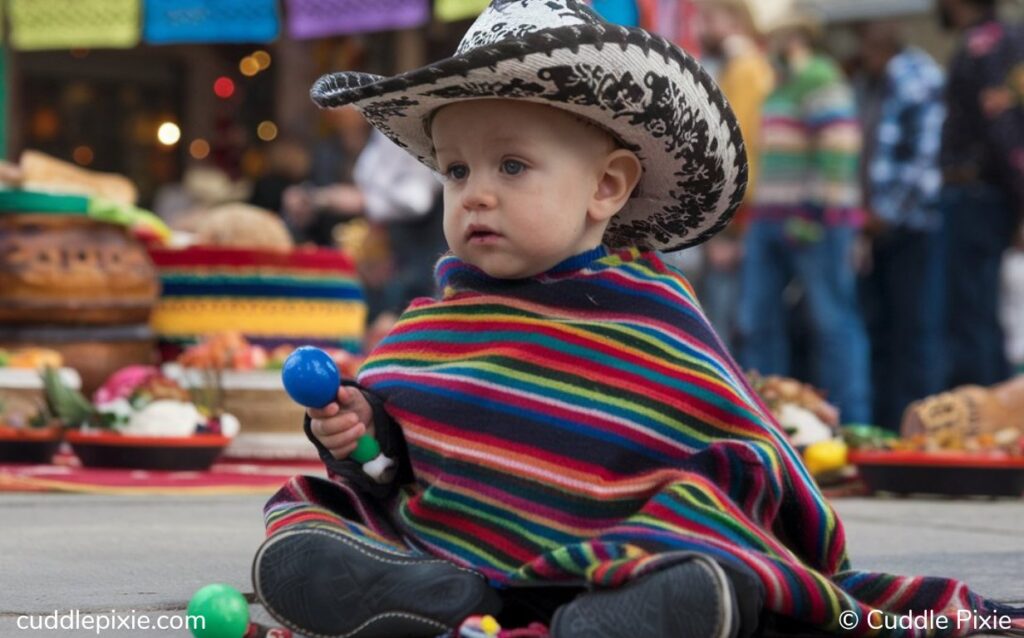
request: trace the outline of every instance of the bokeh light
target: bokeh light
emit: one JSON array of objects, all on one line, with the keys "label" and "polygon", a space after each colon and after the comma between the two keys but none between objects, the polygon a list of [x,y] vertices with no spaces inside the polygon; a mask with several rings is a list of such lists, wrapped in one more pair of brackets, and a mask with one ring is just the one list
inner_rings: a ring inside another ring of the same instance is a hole
[{"label": "bokeh light", "polygon": [[157,131],[157,138],[160,143],[166,146],[172,146],[180,140],[181,135],[181,131],[178,125],[170,121],[166,121],[161,123]]},{"label": "bokeh light", "polygon": [[83,166],[87,166],[91,165],[94,159],[94,150],[90,147],[85,145],[81,145],[74,148],[72,155],[73,160],[78,164]]},{"label": "bokeh light", "polygon": [[266,50],[257,50],[249,56],[259,65],[259,70],[266,70],[271,64],[272,57]]},{"label": "bokeh light", "polygon": [[235,84],[229,77],[221,76],[214,81],[213,90],[216,96],[225,99],[229,98],[235,93]]},{"label": "bokeh light", "polygon": [[49,141],[55,138],[58,134],[60,130],[60,120],[58,114],[54,109],[47,107],[43,107],[36,110],[32,115],[30,121],[30,130],[34,138],[38,141]]},{"label": "bokeh light", "polygon": [[257,128],[257,136],[264,141],[272,141],[278,136],[278,129],[275,123],[271,121],[262,121]]},{"label": "bokeh light", "polygon": [[251,56],[246,56],[239,62],[239,70],[242,75],[247,77],[251,77],[257,74],[262,69],[255,58]]},{"label": "bokeh light", "polygon": [[201,160],[205,159],[210,154],[210,145],[204,138],[197,138],[190,143],[189,152],[194,159]]}]

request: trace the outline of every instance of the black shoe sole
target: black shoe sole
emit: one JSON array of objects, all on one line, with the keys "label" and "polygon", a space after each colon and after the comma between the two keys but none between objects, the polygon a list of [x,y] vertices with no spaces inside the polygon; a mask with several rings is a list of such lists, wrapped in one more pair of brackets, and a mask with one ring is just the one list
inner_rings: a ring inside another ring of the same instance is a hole
[{"label": "black shoe sole", "polygon": [[497,595],[480,575],[438,559],[406,556],[329,530],[317,528],[302,528],[278,533],[265,541],[254,559],[252,577],[256,594],[273,617],[292,630],[316,638],[412,638],[437,636],[458,626],[469,615],[496,612],[501,605]]},{"label": "black shoe sole", "polygon": [[726,574],[714,560],[701,556],[695,556],[688,561],[642,578],[620,589],[593,591],[558,609],[552,621],[551,638],[732,638],[738,631],[735,594]]}]

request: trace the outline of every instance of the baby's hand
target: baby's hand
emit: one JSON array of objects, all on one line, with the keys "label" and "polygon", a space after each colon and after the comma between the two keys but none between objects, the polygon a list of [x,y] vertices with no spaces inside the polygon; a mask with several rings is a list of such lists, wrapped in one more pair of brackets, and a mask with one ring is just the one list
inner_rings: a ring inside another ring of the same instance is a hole
[{"label": "baby's hand", "polygon": [[320,443],[338,460],[346,458],[355,450],[359,438],[364,434],[374,435],[372,408],[359,390],[353,387],[341,386],[337,394],[337,401],[321,409],[308,408],[307,413],[311,419],[311,431]]}]

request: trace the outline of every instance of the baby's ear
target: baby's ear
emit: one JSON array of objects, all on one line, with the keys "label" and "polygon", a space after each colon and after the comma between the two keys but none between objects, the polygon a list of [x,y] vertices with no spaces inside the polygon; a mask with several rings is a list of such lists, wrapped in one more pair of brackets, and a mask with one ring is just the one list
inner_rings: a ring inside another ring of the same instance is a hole
[{"label": "baby's ear", "polygon": [[622,209],[628,200],[640,179],[642,172],[642,168],[639,160],[633,152],[625,149],[616,149],[609,153],[605,159],[603,171],[599,176],[599,181],[588,211],[591,218],[595,221],[605,221],[609,220]]}]

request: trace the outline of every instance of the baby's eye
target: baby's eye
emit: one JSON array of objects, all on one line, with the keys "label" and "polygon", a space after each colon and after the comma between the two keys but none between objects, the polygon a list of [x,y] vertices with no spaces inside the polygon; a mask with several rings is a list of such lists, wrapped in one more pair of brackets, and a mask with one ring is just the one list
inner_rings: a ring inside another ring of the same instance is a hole
[{"label": "baby's eye", "polygon": [[458,181],[468,177],[469,171],[468,167],[463,164],[453,164],[448,166],[448,167],[443,174],[446,178]]},{"label": "baby's eye", "polygon": [[503,161],[501,167],[503,172],[510,175],[517,175],[523,172],[527,168],[521,161],[510,159]]}]

